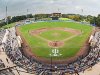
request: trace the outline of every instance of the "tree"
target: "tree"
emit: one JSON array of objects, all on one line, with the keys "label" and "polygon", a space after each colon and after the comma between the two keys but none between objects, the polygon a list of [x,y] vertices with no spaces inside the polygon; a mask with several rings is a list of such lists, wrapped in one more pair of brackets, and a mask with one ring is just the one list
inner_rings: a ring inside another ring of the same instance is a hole
[{"label": "tree", "polygon": [[96,24],[99,28],[100,27],[100,13],[96,19]]},{"label": "tree", "polygon": [[100,27],[100,15],[96,16],[98,17],[93,17],[93,19],[91,19],[90,23],[93,24],[94,24],[99,27]]}]

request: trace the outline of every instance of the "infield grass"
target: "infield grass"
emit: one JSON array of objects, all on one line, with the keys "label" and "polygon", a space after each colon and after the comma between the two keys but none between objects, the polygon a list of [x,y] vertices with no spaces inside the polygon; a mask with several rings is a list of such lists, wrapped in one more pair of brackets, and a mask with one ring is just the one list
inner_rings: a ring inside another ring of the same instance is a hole
[{"label": "infield grass", "polygon": [[49,40],[54,41],[60,41],[65,39],[73,35],[72,33],[67,32],[60,30],[50,30],[43,32],[39,35],[42,37]]}]

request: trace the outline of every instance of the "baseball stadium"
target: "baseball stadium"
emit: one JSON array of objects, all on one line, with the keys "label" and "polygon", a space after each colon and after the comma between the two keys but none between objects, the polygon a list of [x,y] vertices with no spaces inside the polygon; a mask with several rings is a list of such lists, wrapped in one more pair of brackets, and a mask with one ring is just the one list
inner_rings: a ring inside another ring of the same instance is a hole
[{"label": "baseball stadium", "polygon": [[[27,53],[24,54],[28,53],[29,55],[33,55],[33,57],[35,56],[41,59],[44,59],[44,63],[46,58],[47,59],[50,60],[48,63],[51,61],[51,57],[52,57],[53,63],[55,60],[55,63],[61,63],[59,62],[63,63],[67,61],[69,62],[68,58],[71,61],[74,59],[77,59],[79,56],[86,55],[89,48],[88,49],[88,44],[89,34],[90,36],[93,29],[93,27],[89,26],[76,23],[72,22],[38,22],[36,23],[30,24],[23,26],[18,27],[16,28],[17,30],[18,36],[19,34],[22,38],[23,42],[23,47],[25,51],[23,51]],[[75,57],[77,58],[74,58]],[[71,59],[72,57],[72,60]]]},{"label": "baseball stadium", "polygon": [[[30,1],[30,3],[29,3],[25,0],[19,1],[15,0],[14,2],[13,1],[7,5],[7,3],[5,8],[6,12],[6,19],[4,16],[4,19],[0,19],[0,75],[100,75],[100,70],[99,72],[100,66],[100,15],[96,16],[92,16],[91,13],[85,14],[84,15],[84,10],[82,9],[78,6],[76,6],[76,9],[81,10],[81,12],[81,13],[73,9],[75,8],[70,7],[69,12],[66,12],[65,3],[66,0],[56,0],[58,1],[50,0],[49,4],[48,2],[44,0],[42,5],[42,1]],[[67,5],[70,6],[69,4],[72,4],[73,0],[70,1],[72,2],[68,1]],[[33,9],[31,9],[32,7],[37,8],[34,12],[34,15],[33,13]],[[0,18],[2,18],[2,15],[0,10]],[[25,9],[24,5],[25,7],[26,5],[28,9]],[[28,11],[26,12],[22,12],[25,10],[24,9]],[[11,7],[14,6],[13,2],[14,4],[15,2],[15,7]],[[0,5],[0,9],[2,6],[4,5]],[[52,5],[50,6],[46,7],[47,5]],[[44,8],[45,8],[49,8],[44,10],[43,12]],[[5,2],[1,1],[0,2],[4,3]],[[22,4],[20,6],[20,3],[24,3]],[[57,3],[58,4],[60,5],[58,7]],[[78,14],[74,13],[77,12]],[[4,1],[7,2],[6,0]],[[75,4],[74,2],[73,5]],[[51,9],[52,6],[52,11]],[[12,16],[7,16],[10,15]]]}]

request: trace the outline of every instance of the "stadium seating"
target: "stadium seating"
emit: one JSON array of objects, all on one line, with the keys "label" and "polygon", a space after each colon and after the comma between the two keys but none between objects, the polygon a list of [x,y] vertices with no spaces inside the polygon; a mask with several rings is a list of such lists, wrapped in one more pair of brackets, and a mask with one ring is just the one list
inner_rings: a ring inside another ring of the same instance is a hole
[{"label": "stadium seating", "polygon": [[1,46],[4,35],[6,31],[7,30],[0,30],[0,44]]},{"label": "stadium seating", "polygon": [[[50,74],[59,75],[64,75],[66,73],[72,74],[74,73],[78,73],[84,71],[89,68],[93,66],[100,61],[100,31],[95,33],[94,38],[95,38],[99,41],[97,42],[96,42],[95,46],[90,46],[90,51],[86,57],[80,57],[75,61],[71,63],[65,65],[63,64],[47,64],[36,61],[34,58],[29,59],[21,52],[21,48],[18,47],[18,42],[16,38],[15,30],[13,29],[10,30],[9,28],[9,35],[7,40],[5,44],[4,42],[4,48],[6,52],[6,53],[13,62],[15,64],[20,67],[24,69],[28,72],[30,73],[34,73],[38,75],[52,75]],[[9,74],[10,75],[14,75],[14,73],[9,71],[10,70],[4,70],[0,72],[0,75],[7,75],[8,72]],[[3,66],[4,68],[4,63],[3,65],[2,60],[0,60],[0,70]],[[5,35],[3,35],[5,32],[5,30],[1,31],[0,30],[0,35],[3,36]],[[2,41],[2,37],[0,37],[0,41]],[[50,70],[54,69],[53,70],[53,71]]]},{"label": "stadium seating", "polygon": [[0,69],[6,68],[5,67],[5,66],[2,60],[0,58]]}]

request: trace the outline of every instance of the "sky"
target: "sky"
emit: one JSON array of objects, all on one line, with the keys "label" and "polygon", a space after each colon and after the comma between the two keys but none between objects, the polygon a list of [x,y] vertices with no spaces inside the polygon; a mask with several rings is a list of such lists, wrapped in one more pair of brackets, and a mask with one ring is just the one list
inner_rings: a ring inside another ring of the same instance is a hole
[{"label": "sky", "polygon": [[[30,14],[46,13],[50,13],[59,12],[66,14],[72,13],[74,14],[89,15],[97,16],[100,12],[100,1],[98,0],[0,0],[0,19],[1,19],[5,18],[6,14],[6,5],[8,8],[8,16],[15,16],[27,14],[27,13]],[[27,11],[28,8],[28,13]],[[82,11],[83,8],[83,13]]]}]

